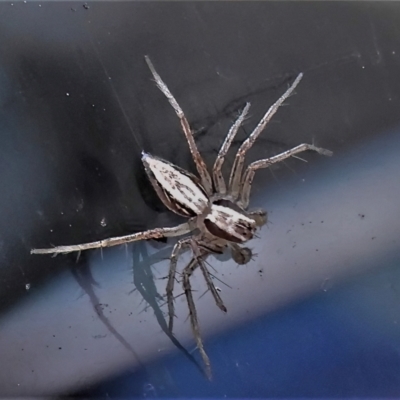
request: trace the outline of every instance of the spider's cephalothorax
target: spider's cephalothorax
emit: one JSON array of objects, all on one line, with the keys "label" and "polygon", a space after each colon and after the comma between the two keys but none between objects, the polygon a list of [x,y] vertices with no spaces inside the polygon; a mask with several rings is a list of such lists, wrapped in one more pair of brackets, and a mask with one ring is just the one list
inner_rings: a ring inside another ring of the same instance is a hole
[{"label": "spider's cephalothorax", "polygon": [[225,157],[237,132],[249,111],[250,103],[246,105],[229,131],[222,145],[210,174],[198,150],[188,122],[180,106],[149,60],[146,56],[146,61],[160,90],[164,93],[179,119],[199,175],[198,177],[164,160],[143,152],[142,159],[146,172],[156,192],[164,204],[175,213],[188,218],[187,222],[171,228],[158,228],[125,236],[111,238],[90,243],[31,250],[32,254],[57,254],[118,245],[145,239],[172,237],[192,234],[177,241],[172,251],[166,291],[169,316],[169,328],[172,333],[174,316],[174,299],[173,294],[178,256],[183,249],[190,248],[193,254],[192,261],[182,270],[182,282],[190,313],[190,321],[196,342],[206,367],[207,376],[211,377],[210,361],[204,349],[199,328],[196,309],[191,289],[190,278],[194,271],[199,268],[217,305],[221,310],[227,311],[213,282],[205,263],[205,258],[211,253],[222,253],[227,247],[231,250],[233,259],[240,264],[245,264],[250,261],[252,254],[250,249],[242,245],[253,238],[257,228],[265,224],[267,214],[264,210],[248,211],[249,200],[252,182],[256,170],[264,168],[307,150],[312,150],[327,156],[333,155],[331,151],[308,144],[302,144],[275,156],[253,162],[243,171],[246,152],[249,150],[272,117],[285,100],[290,96],[302,78],[300,73],[287,91],[271,106],[253,131],[240,147],[235,157],[228,183],[224,179],[221,172]]}]

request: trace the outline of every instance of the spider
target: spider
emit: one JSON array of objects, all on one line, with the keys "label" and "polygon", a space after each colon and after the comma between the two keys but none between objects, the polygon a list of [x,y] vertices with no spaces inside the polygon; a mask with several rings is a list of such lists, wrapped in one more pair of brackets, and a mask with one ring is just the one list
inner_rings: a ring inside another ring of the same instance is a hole
[{"label": "spider", "polygon": [[195,304],[192,293],[190,279],[194,271],[199,268],[214,299],[217,306],[223,311],[227,310],[212,280],[204,259],[209,255],[221,253],[227,248],[231,249],[232,258],[239,264],[245,264],[250,261],[252,254],[249,248],[241,246],[253,238],[257,230],[267,222],[267,213],[263,210],[248,211],[251,187],[255,172],[307,150],[311,150],[326,156],[332,156],[331,151],[308,144],[302,144],[275,156],[253,162],[244,169],[245,155],[281,105],[293,92],[302,78],[301,72],[289,88],[268,110],[253,131],[241,145],[236,154],[228,183],[224,179],[221,170],[227,153],[250,108],[250,103],[247,103],[230,129],[220,149],[210,174],[203,159],[198,150],[188,121],[178,103],[155,69],[147,55],[145,59],[158,87],[167,98],[179,119],[199,176],[194,175],[167,161],[142,151],[142,160],[145,170],[152,185],[157,194],[168,209],[177,214],[188,218],[187,222],[174,227],[157,228],[124,236],[110,238],[90,243],[31,250],[31,254],[49,254],[66,253],[118,245],[146,239],[186,236],[177,241],[172,250],[166,290],[168,313],[168,327],[172,334],[174,318],[174,284],[176,280],[177,261],[181,251],[190,248],[194,256],[182,272],[182,284],[188,305],[191,328],[206,369],[207,376],[211,379],[211,364],[202,342]]}]

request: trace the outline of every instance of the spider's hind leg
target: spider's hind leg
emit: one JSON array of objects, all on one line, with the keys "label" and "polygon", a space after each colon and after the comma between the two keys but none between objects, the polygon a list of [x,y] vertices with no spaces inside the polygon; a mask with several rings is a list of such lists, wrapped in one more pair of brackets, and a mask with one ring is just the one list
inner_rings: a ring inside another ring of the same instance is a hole
[{"label": "spider's hind leg", "polygon": [[208,194],[212,195],[212,180],[205,163],[198,149],[194,139],[193,134],[188,121],[182,109],[175,98],[172,94],[169,89],[155,69],[148,56],[145,56],[145,59],[158,87],[167,98],[172,107],[174,108],[175,112],[180,120],[181,126],[187,141],[195,164],[201,179],[202,185]]}]

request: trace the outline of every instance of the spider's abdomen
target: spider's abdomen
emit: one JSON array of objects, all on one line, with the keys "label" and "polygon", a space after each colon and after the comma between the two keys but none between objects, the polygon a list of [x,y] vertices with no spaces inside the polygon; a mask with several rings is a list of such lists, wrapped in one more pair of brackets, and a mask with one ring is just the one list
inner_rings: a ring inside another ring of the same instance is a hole
[{"label": "spider's abdomen", "polygon": [[204,218],[204,224],[211,234],[231,242],[239,243],[243,243],[253,238],[256,230],[256,224],[254,220],[239,212],[232,209],[232,208],[214,204],[211,207],[211,212]]},{"label": "spider's abdomen", "polygon": [[202,214],[208,206],[209,202],[204,190],[198,183],[198,178],[173,164],[159,158],[143,152],[142,155],[142,160],[147,174],[157,194],[167,208],[180,215],[187,217],[193,217]]}]

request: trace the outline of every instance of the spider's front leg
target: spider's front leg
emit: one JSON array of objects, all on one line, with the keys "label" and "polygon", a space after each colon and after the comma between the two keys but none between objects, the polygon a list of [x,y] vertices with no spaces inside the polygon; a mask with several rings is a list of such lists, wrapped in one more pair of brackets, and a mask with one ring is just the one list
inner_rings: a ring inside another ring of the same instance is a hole
[{"label": "spider's front leg", "polygon": [[168,309],[169,318],[168,327],[169,330],[172,334],[173,328],[173,323],[175,315],[174,308],[174,298],[173,294],[175,279],[177,263],[179,255],[184,247],[189,247],[191,242],[191,238],[185,238],[178,241],[174,246],[171,254],[170,263],[170,267],[168,276],[168,280],[166,288],[166,292]]},{"label": "spider's front leg", "polygon": [[92,249],[109,247],[141,240],[153,239],[167,237],[173,237],[182,235],[190,232],[194,229],[190,221],[174,227],[168,228],[157,228],[124,236],[105,239],[99,241],[75,245],[59,246],[51,248],[39,249],[32,249],[30,254],[49,254],[68,253]]},{"label": "spider's front leg", "polygon": [[219,308],[224,312],[228,311],[227,310],[210,276],[210,274],[204,261],[205,257],[209,254],[209,251],[204,250],[200,252],[200,248],[206,248],[207,244],[205,242],[203,247],[203,242],[193,240],[192,245],[193,251],[202,272],[208,288],[213,296],[217,306]]},{"label": "spider's front leg", "polygon": [[169,326],[171,331],[174,314],[173,299],[173,286],[175,277],[177,257],[184,246],[191,246],[194,255],[191,261],[182,271],[182,283],[184,292],[187,300],[192,331],[198,348],[205,365],[206,373],[209,379],[211,379],[211,366],[209,358],[205,350],[201,336],[195,303],[193,298],[190,278],[195,270],[200,267],[208,287],[214,298],[217,305],[222,311],[226,312],[226,308],[223,303],[221,298],[210,276],[210,274],[203,259],[209,254],[210,250],[204,248],[203,244],[207,246],[207,244],[192,238],[189,238],[180,240],[174,247],[171,258],[171,266],[169,275],[167,292],[169,313]]},{"label": "spider's front leg", "polygon": [[195,338],[196,344],[205,365],[207,377],[211,380],[212,377],[210,360],[205,350],[201,337],[200,329],[198,321],[197,313],[194,301],[190,282],[190,278],[194,271],[199,265],[198,260],[194,257],[190,263],[185,268],[182,273],[183,285],[184,292],[187,300],[189,310],[189,314],[192,331]]}]

